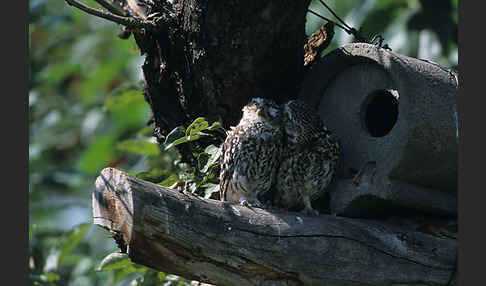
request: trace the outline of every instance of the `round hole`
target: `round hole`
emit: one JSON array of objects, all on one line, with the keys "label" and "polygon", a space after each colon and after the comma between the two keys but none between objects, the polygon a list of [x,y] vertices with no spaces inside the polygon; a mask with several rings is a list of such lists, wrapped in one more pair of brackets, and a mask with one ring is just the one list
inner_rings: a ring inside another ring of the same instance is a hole
[{"label": "round hole", "polygon": [[378,90],[368,96],[368,103],[364,107],[364,125],[371,136],[376,137],[382,137],[388,134],[392,129],[396,123],[398,116],[398,94],[394,95],[391,91],[385,90]]}]

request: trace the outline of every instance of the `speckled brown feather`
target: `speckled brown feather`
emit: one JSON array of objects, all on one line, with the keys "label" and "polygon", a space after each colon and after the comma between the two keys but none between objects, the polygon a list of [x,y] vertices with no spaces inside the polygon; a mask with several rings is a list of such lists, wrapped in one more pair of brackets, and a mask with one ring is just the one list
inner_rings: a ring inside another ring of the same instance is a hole
[{"label": "speckled brown feather", "polygon": [[318,114],[303,102],[294,100],[285,104],[283,109],[284,117],[285,134],[287,137],[287,141],[277,175],[276,184],[277,193],[274,199],[274,203],[281,208],[286,209],[300,208],[305,205],[304,211],[310,213],[318,213],[311,206],[311,201],[317,199],[323,195],[333,176],[334,172],[339,156],[339,146],[329,130],[324,126]]},{"label": "speckled brown feather", "polygon": [[258,201],[257,196],[268,191],[274,181],[277,168],[278,161],[281,155],[283,132],[281,128],[280,115],[275,113],[276,117],[272,122],[266,121],[266,113],[265,109],[267,105],[280,112],[277,105],[272,101],[265,100],[263,107],[259,108],[246,106],[243,116],[239,124],[235,127],[231,128],[225,141],[222,145],[222,154],[220,180],[220,194],[221,200],[239,203],[245,200],[251,205],[259,206],[260,202]]}]

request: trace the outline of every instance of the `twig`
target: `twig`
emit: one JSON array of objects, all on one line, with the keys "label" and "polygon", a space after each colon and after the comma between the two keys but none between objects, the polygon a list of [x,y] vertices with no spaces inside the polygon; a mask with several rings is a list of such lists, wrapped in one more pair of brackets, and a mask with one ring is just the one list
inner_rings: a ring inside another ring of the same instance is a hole
[{"label": "twig", "polygon": [[328,9],[333,16],[345,26],[349,30],[353,30],[353,28],[349,26],[334,12],[323,0],[319,0],[320,3]]},{"label": "twig", "polygon": [[77,8],[89,14],[111,21],[128,27],[135,28],[153,28],[156,26],[154,22],[149,21],[145,21],[127,17],[120,16],[115,14],[98,9],[92,8],[74,0],[65,0],[68,4]]},{"label": "twig", "polygon": [[313,11],[309,9],[308,8],[308,12],[324,20],[332,23],[345,31],[347,34],[352,35],[357,39],[359,40],[357,41],[368,43],[369,41],[359,33],[356,29],[345,24],[348,27],[345,27]]},{"label": "twig", "polygon": [[121,11],[116,8],[116,7],[109,3],[104,0],[95,0],[97,3],[106,9],[110,12],[116,15],[123,16],[125,16]]},{"label": "twig", "polygon": [[330,22],[339,27],[345,31],[349,34],[351,34],[346,27],[343,26],[323,16],[309,9],[308,8],[308,12],[309,12],[314,15],[328,22]]}]

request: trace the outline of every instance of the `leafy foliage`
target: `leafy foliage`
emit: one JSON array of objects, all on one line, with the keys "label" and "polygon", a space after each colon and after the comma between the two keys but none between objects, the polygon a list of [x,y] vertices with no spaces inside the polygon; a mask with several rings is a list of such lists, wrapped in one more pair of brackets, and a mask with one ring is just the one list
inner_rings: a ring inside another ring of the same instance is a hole
[{"label": "leafy foliage", "polygon": [[[419,57],[458,69],[457,48],[458,44],[457,31],[457,16],[458,0],[433,1],[421,0],[371,0],[367,1],[347,0],[327,0],[326,3],[349,25],[361,31],[362,35],[370,39],[376,35],[382,35],[389,46],[396,52],[413,57]],[[336,34],[331,44],[323,53],[327,53],[347,43],[354,41],[353,37],[336,27]],[[308,13],[307,20],[306,32],[308,36],[326,22]],[[313,0],[309,8],[332,20],[337,21],[318,0]]]},{"label": "leafy foliage", "polygon": [[[137,267],[120,270],[96,272],[96,267],[106,254],[117,248],[112,238],[101,229],[91,224],[91,194],[95,178],[102,168],[112,166],[134,172],[145,171],[153,176],[158,169],[164,171],[163,176],[168,177],[179,169],[171,163],[178,157],[174,150],[162,152],[154,142],[152,136],[153,128],[144,125],[151,113],[142,95],[139,70],[142,58],[133,39],[122,40],[117,37],[120,28],[110,23],[84,14],[57,0],[31,0],[29,4],[29,60],[30,64],[29,91],[29,264],[31,285],[119,285],[133,283],[140,285],[149,285],[142,269]],[[167,283],[175,279],[165,275],[156,276]]]},{"label": "leafy foliage", "polygon": [[202,131],[208,130],[212,130],[217,128],[222,125],[218,122],[214,122],[210,127],[206,120],[202,117],[198,117],[185,129],[184,127],[180,126],[176,128],[170,132],[165,143],[165,150],[169,149],[180,144],[189,142],[197,140],[202,136],[209,136],[211,135]]},{"label": "leafy foliage", "polygon": [[365,32],[365,34],[384,33],[387,26],[391,25],[398,16],[403,13],[403,11],[409,8],[408,5],[407,0],[383,1],[377,1],[377,4],[370,11],[367,18],[361,23],[361,30]]},{"label": "leafy foliage", "polygon": [[[198,145],[193,145],[193,155],[197,163],[196,167],[190,167],[182,165],[183,171],[175,181],[165,181],[160,184],[167,186],[170,183],[183,182],[188,190],[206,198],[217,198],[219,190],[219,175],[220,169],[219,162],[221,155],[221,148],[211,144],[203,149]],[[220,122],[215,122],[210,125],[203,117],[198,117],[186,128],[180,126],[171,131],[164,142],[166,151],[181,144],[186,144],[206,136],[211,137],[215,135],[207,132],[219,129],[223,131]]]},{"label": "leafy foliage", "polygon": [[127,254],[115,252],[106,256],[101,262],[97,269],[97,271],[106,271],[122,269],[131,266],[131,262]]},{"label": "leafy foliage", "polygon": [[[152,136],[153,128],[145,124],[151,113],[142,95],[140,64],[143,59],[133,39],[122,40],[117,37],[121,27],[85,14],[58,0],[29,0],[29,247],[29,261],[30,279],[32,285],[187,285],[189,281],[128,262],[127,257],[116,253],[117,247],[109,234],[91,223],[91,194],[95,178],[102,168],[110,166],[125,170],[143,179],[166,186],[179,186],[207,198],[217,196],[220,150],[216,144],[198,144],[210,142],[221,129],[218,123],[210,123],[200,117],[187,127],[179,126],[168,135],[163,146],[159,147]],[[435,1],[433,5],[423,0],[372,0],[368,1],[346,0],[334,1],[328,0],[328,4],[351,25],[367,34],[382,33],[394,51],[413,56],[420,56],[447,65],[457,65],[457,1]],[[188,147],[197,165],[193,168],[179,162],[176,147]],[[440,53],[421,55],[423,38],[427,36],[431,43],[440,47]],[[353,39],[339,30],[327,52]],[[307,33],[311,34],[323,24],[319,18],[308,15]],[[318,1],[312,1],[311,8],[328,17],[333,18]],[[85,1],[88,5],[97,6],[93,1]]]}]

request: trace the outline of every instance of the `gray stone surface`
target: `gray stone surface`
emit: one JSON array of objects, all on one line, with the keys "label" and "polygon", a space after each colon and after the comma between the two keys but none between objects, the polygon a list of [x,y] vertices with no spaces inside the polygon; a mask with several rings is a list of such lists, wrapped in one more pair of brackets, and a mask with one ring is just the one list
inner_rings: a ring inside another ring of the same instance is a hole
[{"label": "gray stone surface", "polygon": [[330,187],[330,206],[332,211],[339,214],[354,216],[366,216],[399,206],[439,214],[457,214],[456,200],[457,182],[457,112],[456,105],[457,75],[432,63],[387,51],[372,45],[360,43],[347,45],[322,58],[307,78],[300,98],[317,107],[325,124],[335,133],[341,144],[342,154],[335,183]]}]

